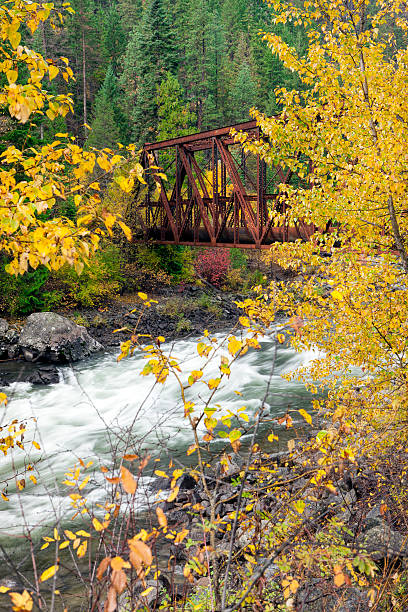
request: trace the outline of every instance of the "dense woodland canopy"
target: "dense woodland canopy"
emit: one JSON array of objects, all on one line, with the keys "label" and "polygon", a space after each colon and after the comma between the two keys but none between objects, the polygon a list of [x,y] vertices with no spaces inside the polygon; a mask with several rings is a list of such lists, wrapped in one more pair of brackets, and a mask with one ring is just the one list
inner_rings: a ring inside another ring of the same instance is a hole
[{"label": "dense woodland canopy", "polygon": [[[67,130],[94,146],[109,146],[118,141],[142,143],[189,130],[194,131],[247,120],[249,109],[254,106],[267,113],[274,113],[277,109],[274,92],[275,87],[297,85],[296,77],[285,69],[262,41],[258,32],[271,30],[271,11],[262,0],[157,0],[135,1],[73,0],[74,13],[55,31],[47,23],[35,34],[34,47],[47,57],[66,56],[76,76],[73,93],[75,101],[75,114],[67,117]],[[305,49],[306,40],[298,30],[288,25],[282,26],[280,34],[301,52]],[[60,92],[68,88],[62,78],[56,78],[51,85]],[[93,128],[90,136],[84,122]],[[46,128],[37,135],[48,136]],[[179,111],[171,113],[176,106]]]}]

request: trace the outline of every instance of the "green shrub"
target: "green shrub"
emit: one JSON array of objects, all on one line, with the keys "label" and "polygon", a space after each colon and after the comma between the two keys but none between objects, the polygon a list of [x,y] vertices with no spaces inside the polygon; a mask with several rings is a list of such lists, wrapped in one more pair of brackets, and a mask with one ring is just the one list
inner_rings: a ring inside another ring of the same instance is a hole
[{"label": "green shrub", "polygon": [[87,328],[90,326],[89,322],[83,315],[79,313],[72,317],[72,320],[76,325],[81,326]]},{"label": "green shrub", "polygon": [[250,289],[253,286],[260,286],[258,285],[265,286],[267,283],[267,279],[265,275],[259,270],[254,270],[249,276],[247,282]]},{"label": "green shrub", "polygon": [[198,308],[198,303],[191,299],[187,299],[183,297],[173,296],[159,304],[158,303],[157,310],[160,314],[174,318],[181,318]]},{"label": "green shrub", "polygon": [[235,291],[243,287],[245,281],[242,276],[241,268],[233,268],[228,271],[226,275],[223,287],[224,289],[229,290]]},{"label": "green shrub", "polygon": [[178,322],[176,326],[176,332],[179,333],[186,332],[190,332],[192,329],[192,322],[188,319],[186,319],[183,315]]},{"label": "green shrub", "polygon": [[230,253],[231,269],[237,269],[246,270],[248,265],[248,256],[243,249],[235,248],[230,248]]},{"label": "green shrub", "polygon": [[64,290],[64,301],[70,306],[77,305],[79,306],[90,307],[96,306],[118,295],[124,283],[124,279],[121,272],[122,258],[120,249],[116,246],[112,244],[107,244],[93,257],[85,267],[81,275],[78,275],[74,269],[67,266],[61,269],[56,275]]},{"label": "green shrub", "polygon": [[134,256],[135,261],[145,268],[153,273],[163,272],[175,282],[187,281],[188,282],[194,280],[194,256],[191,248],[177,245],[166,245],[142,244],[137,246]]},{"label": "green shrub", "polygon": [[202,293],[199,298],[198,297],[197,303],[200,308],[207,308],[212,304],[212,300],[208,293]]},{"label": "green shrub", "polygon": [[146,291],[155,291],[163,286],[167,286],[171,284],[171,278],[167,273],[161,270],[154,270],[136,261],[132,263],[126,263],[123,268],[122,272],[124,280],[123,286],[123,290],[128,293],[134,293],[141,290]]},{"label": "green shrub", "polygon": [[50,310],[60,301],[61,295],[58,291],[53,290],[47,291],[46,287],[50,274],[48,270],[45,266],[41,266],[35,270],[29,269],[24,276],[15,277],[5,272],[5,267],[7,260],[4,256],[0,262],[0,307],[1,311],[12,316],[16,316],[21,315],[25,316],[33,312]]}]

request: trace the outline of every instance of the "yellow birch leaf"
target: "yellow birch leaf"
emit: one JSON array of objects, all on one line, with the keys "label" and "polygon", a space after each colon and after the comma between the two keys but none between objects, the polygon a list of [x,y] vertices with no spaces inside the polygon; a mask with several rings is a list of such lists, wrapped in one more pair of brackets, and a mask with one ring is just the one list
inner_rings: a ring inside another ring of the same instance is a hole
[{"label": "yellow birch leaf", "polygon": [[59,567],[58,565],[53,565],[43,572],[40,577],[40,582],[44,582],[53,576],[58,571]]},{"label": "yellow birch leaf", "polygon": [[304,418],[309,425],[312,425],[312,418],[309,413],[305,412],[307,411],[303,409],[299,409],[299,411],[300,415]]},{"label": "yellow birch leaf", "polygon": [[86,540],[84,540],[78,548],[77,550],[77,554],[78,558],[81,558],[85,556],[87,549],[88,541]]},{"label": "yellow birch leaf", "polygon": [[159,507],[156,508],[156,512],[158,519],[158,520],[160,527],[165,528],[167,527],[167,519],[165,515],[163,510]]},{"label": "yellow birch leaf", "polygon": [[49,78],[51,82],[57,75],[58,75],[59,71],[58,67],[54,66],[55,65],[50,65],[49,68]]},{"label": "yellow birch leaf", "polygon": [[179,487],[177,485],[171,492],[167,499],[168,502],[171,502],[175,500],[177,496],[179,491]]}]

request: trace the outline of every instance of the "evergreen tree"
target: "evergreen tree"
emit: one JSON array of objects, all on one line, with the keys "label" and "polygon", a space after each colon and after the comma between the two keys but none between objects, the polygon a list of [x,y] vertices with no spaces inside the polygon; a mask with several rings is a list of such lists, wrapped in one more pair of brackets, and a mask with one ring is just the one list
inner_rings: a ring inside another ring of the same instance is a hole
[{"label": "evergreen tree", "polygon": [[[188,105],[184,101],[183,89],[175,76],[174,77],[169,71],[158,88],[156,101],[158,108],[158,129],[157,140],[163,140],[189,134],[194,132],[195,114],[191,112]],[[160,153],[159,161],[160,165],[164,168],[169,179],[175,178],[174,158],[174,152],[165,152]]]},{"label": "evergreen tree", "polygon": [[192,0],[187,17],[190,44],[187,49],[185,83],[185,88],[189,93],[197,115],[197,128],[202,129],[214,127],[223,122],[223,73],[226,53],[224,28],[222,23],[218,5],[215,2],[210,12],[208,0]]},{"label": "evergreen tree", "polygon": [[249,109],[258,103],[259,92],[254,79],[255,68],[250,48],[245,36],[241,32],[238,45],[231,64],[230,74],[229,101],[228,121],[232,123],[236,123],[250,119],[249,114]]},{"label": "evergreen tree", "polygon": [[186,135],[192,133],[195,120],[195,114],[190,111],[189,107],[184,101],[184,92],[177,78],[169,72],[158,87],[156,100],[158,108],[158,139],[162,140],[174,137]]},{"label": "evergreen tree", "polygon": [[244,62],[239,70],[234,85],[232,89],[230,98],[231,104],[231,110],[230,121],[233,123],[237,123],[250,120],[249,112],[250,108],[254,106],[256,102],[258,93],[253,80],[249,64]]},{"label": "evergreen tree", "polygon": [[169,17],[169,3],[165,0],[149,0],[144,7],[141,21],[132,31],[126,51],[121,82],[125,92],[127,111],[132,123],[132,138],[140,144],[144,141],[153,139],[157,128],[157,103],[156,98],[157,88],[167,71],[174,73],[177,66],[177,56],[174,42],[174,35]]},{"label": "evergreen tree", "polygon": [[132,30],[140,21],[142,13],[143,1],[141,0],[117,0],[117,10],[120,16],[123,29],[129,34]]},{"label": "evergreen tree", "polygon": [[[100,36],[98,29],[97,11],[93,0],[72,0],[71,4],[75,12],[67,21],[67,32],[71,55],[70,61],[74,72],[77,76],[74,99],[75,105],[76,133],[83,138],[87,137],[88,131],[85,125],[90,119],[90,107],[103,78],[103,63],[101,55]],[[98,71],[102,65],[102,71]]]},{"label": "evergreen tree", "polygon": [[248,33],[249,21],[248,4],[248,0],[224,0],[222,10],[222,18],[227,34],[227,45],[228,51],[231,55],[236,48],[236,41],[242,33]]},{"label": "evergreen tree", "polygon": [[116,4],[111,3],[107,8],[101,9],[101,40],[102,54],[106,62],[111,64],[115,74],[117,74],[119,64],[126,48],[126,32]]},{"label": "evergreen tree", "polygon": [[115,148],[117,142],[124,140],[124,119],[119,107],[119,91],[116,78],[111,65],[109,65],[104,82],[97,95],[95,100],[94,113],[94,119],[92,122],[92,130],[88,138],[87,145],[102,148],[106,147]]}]

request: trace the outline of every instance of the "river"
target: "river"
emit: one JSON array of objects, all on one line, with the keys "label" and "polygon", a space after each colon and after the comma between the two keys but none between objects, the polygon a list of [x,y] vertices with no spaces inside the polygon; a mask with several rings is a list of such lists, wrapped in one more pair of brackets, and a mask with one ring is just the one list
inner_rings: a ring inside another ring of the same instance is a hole
[{"label": "river", "polygon": [[[62,484],[64,473],[80,459],[84,461],[93,460],[96,466],[111,464],[111,447],[117,447],[119,453],[147,449],[152,457],[147,474],[167,461],[169,456],[182,457],[193,440],[187,423],[183,418],[183,410],[177,383],[171,378],[163,385],[154,385],[154,378],[140,375],[143,359],[140,353],[117,363],[117,352],[108,352],[97,357],[60,370],[60,383],[40,388],[26,383],[16,383],[6,390],[10,399],[1,421],[7,423],[14,419],[27,419],[27,441],[34,439],[41,445],[41,451],[37,450],[28,442],[29,456],[18,449],[13,453],[16,468],[22,471],[28,462],[35,463],[35,475],[39,483],[34,485],[26,474],[26,489],[19,494],[10,485],[8,502],[0,501],[0,542],[11,551],[15,545],[15,537],[21,535],[23,523],[38,534],[49,533],[50,526],[59,521],[63,524],[67,521],[70,490]],[[267,335],[261,342],[261,350],[251,350],[234,364],[230,378],[225,380],[217,391],[215,402],[225,411],[235,411],[244,404],[249,414],[254,414],[261,405],[270,373],[274,352],[274,340]],[[307,353],[298,354],[284,345],[279,345],[267,406],[270,419],[283,413],[287,407],[294,411],[310,407],[311,396],[301,383],[284,381],[282,375],[309,361],[314,355]],[[164,347],[171,349],[185,371],[200,369],[202,362],[196,351],[197,339],[177,341]],[[89,499],[97,501],[101,474],[99,470],[87,488]],[[218,376],[219,358],[205,367],[206,379]],[[0,473],[2,480],[10,475],[10,455],[2,458]],[[124,440],[130,427],[132,431],[132,444],[126,448]],[[259,434],[265,438],[272,427],[268,423]],[[205,386],[196,384],[196,391],[205,395]],[[302,418],[298,415],[298,425],[304,425]],[[280,443],[284,449],[286,442],[283,438]],[[141,493],[140,508],[144,504]]]}]

